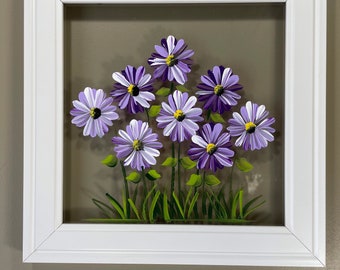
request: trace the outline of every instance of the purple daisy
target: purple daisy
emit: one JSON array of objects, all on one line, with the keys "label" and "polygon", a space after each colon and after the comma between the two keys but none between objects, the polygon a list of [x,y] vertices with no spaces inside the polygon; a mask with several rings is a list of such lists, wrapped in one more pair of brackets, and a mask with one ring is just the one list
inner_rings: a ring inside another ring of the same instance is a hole
[{"label": "purple daisy", "polygon": [[119,109],[125,109],[127,108],[130,113],[134,114],[138,112],[143,112],[145,108],[149,108],[150,106],[149,102],[155,99],[155,95],[150,91],[153,91],[152,82],[152,78],[150,74],[145,74],[145,69],[142,65],[136,68],[129,65],[120,73],[115,71],[112,75],[113,79],[118,83],[113,84],[115,89],[111,91],[111,95],[113,96],[115,101],[119,101]]},{"label": "purple daisy", "polygon": [[264,105],[259,106],[256,104],[248,101],[245,106],[241,107],[240,114],[236,112],[233,113],[233,118],[228,121],[230,125],[227,129],[229,130],[231,136],[238,137],[235,143],[236,146],[243,146],[244,150],[253,150],[262,148],[267,147],[268,143],[274,141],[274,136],[271,134],[275,132],[275,128],[270,127],[275,121],[275,117],[267,118],[269,113],[265,109]]},{"label": "purple daisy", "polygon": [[160,153],[158,149],[162,148],[162,143],[158,142],[158,134],[153,133],[147,122],[142,122],[141,120],[137,120],[133,119],[130,124],[126,126],[126,131],[122,130],[117,131],[120,136],[112,137],[112,141],[115,145],[114,150],[117,154],[117,158],[124,159],[124,166],[131,166],[131,168],[141,171],[144,169],[156,164],[156,160],[155,157],[159,157]]},{"label": "purple daisy", "polygon": [[113,99],[110,97],[106,98],[106,95],[102,89],[91,89],[90,87],[86,87],[83,92],[80,92],[78,96],[79,100],[74,100],[73,103],[74,108],[70,111],[70,114],[75,117],[72,120],[72,124],[74,124],[78,127],[84,127],[83,134],[85,136],[91,135],[89,136],[93,137],[97,136],[102,137],[108,132],[108,126],[112,126],[112,120],[116,120],[119,116],[115,111],[117,107],[112,105]]},{"label": "purple daisy", "polygon": [[197,102],[197,98],[193,96],[189,97],[188,93],[183,93],[177,90],[175,90],[173,94],[168,97],[169,105],[162,101],[162,107],[159,115],[156,119],[159,128],[164,128],[163,133],[164,136],[170,136],[171,140],[181,142],[190,138],[194,135],[199,128],[198,124],[196,122],[204,120],[201,116],[203,110],[199,108],[193,108]]},{"label": "purple daisy", "polygon": [[225,132],[221,134],[223,128],[222,124],[205,124],[199,132],[198,135],[193,135],[191,139],[193,143],[191,147],[188,151],[188,154],[192,160],[197,160],[197,169],[210,169],[215,173],[217,169],[221,169],[224,167],[231,167],[233,163],[231,159],[234,155],[234,151],[230,150],[231,145],[230,140],[230,134]]},{"label": "purple daisy", "polygon": [[148,63],[152,66],[156,66],[154,73],[154,78],[160,78],[164,81],[175,81],[183,85],[187,80],[187,74],[192,70],[190,69],[192,62],[191,58],[195,52],[192,50],[186,50],[187,46],[183,39],[178,40],[173,36],[171,35],[166,38],[168,39],[163,38],[161,41],[161,46],[155,44],[156,53],[152,53],[152,57],[148,59]]},{"label": "purple daisy", "polygon": [[236,105],[239,98],[240,100],[240,96],[234,92],[243,88],[238,82],[239,80],[239,76],[233,74],[231,68],[225,68],[222,66],[214,66],[212,71],[208,69],[208,75],[201,76],[201,83],[196,87],[202,89],[195,94],[199,95],[198,100],[204,102],[203,108],[212,110],[213,112],[217,112],[221,114],[226,111],[229,111],[231,107]]}]

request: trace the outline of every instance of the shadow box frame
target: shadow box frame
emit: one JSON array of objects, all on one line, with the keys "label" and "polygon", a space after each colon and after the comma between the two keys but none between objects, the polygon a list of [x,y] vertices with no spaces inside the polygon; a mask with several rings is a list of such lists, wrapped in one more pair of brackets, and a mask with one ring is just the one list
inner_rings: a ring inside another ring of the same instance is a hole
[{"label": "shadow box frame", "polygon": [[[274,266],[296,266],[325,267],[325,163],[326,75],[326,0],[102,0],[25,0],[24,107],[24,191],[23,236],[23,261],[29,263],[97,263],[122,264],[223,265]],[[286,14],[285,23],[285,95],[284,204],[284,226],[181,225],[85,224],[63,224],[63,38],[63,20],[64,4],[166,4],[211,3],[285,3]]]}]

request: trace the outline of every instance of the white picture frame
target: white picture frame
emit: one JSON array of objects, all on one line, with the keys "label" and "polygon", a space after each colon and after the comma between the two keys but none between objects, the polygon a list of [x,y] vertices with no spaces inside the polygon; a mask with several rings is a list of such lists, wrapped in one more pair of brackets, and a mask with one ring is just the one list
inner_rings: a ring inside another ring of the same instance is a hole
[{"label": "white picture frame", "polygon": [[[24,206],[23,261],[29,263],[41,262],[60,263],[162,264],[284,266],[325,267],[325,151],[326,65],[326,0],[115,0],[25,0],[25,31],[24,128]],[[157,3],[275,3],[286,3],[285,94],[285,180],[284,184],[285,204],[284,226],[144,225],[120,224],[64,224],[62,219],[63,185],[62,177],[63,153],[63,4],[123,3],[134,4]]]}]

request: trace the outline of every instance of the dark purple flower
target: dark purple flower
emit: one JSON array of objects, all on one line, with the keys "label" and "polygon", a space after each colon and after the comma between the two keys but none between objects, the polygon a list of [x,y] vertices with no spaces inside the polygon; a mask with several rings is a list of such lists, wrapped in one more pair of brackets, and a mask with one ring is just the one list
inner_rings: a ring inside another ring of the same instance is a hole
[{"label": "dark purple flower", "polygon": [[199,128],[198,124],[196,122],[204,120],[201,116],[203,110],[199,108],[193,108],[197,102],[197,98],[193,96],[189,97],[188,93],[183,93],[177,90],[172,94],[168,98],[169,105],[162,101],[162,107],[159,115],[156,119],[159,128],[164,128],[163,133],[164,136],[170,136],[171,140],[181,142],[190,138],[194,135]]},{"label": "dark purple flower", "polygon": [[225,132],[221,134],[223,128],[222,124],[205,124],[202,128],[198,133],[198,135],[193,135],[191,139],[193,143],[188,151],[188,154],[191,159],[197,161],[197,169],[209,169],[216,173],[217,168],[221,169],[224,167],[231,167],[233,163],[231,159],[234,155],[234,151],[231,150],[230,135]]},{"label": "dark purple flower", "polygon": [[106,98],[106,94],[104,93],[102,89],[91,89],[90,87],[86,87],[83,92],[80,92],[78,96],[79,100],[74,100],[73,103],[74,108],[70,111],[70,114],[75,117],[72,120],[72,124],[74,124],[78,127],[82,127],[85,126],[83,132],[83,136],[89,136],[93,137],[97,136],[102,137],[108,132],[108,126],[112,126],[112,120],[118,119],[118,115],[115,111],[116,107],[112,105],[113,99],[110,97]]},{"label": "dark purple flower", "polygon": [[231,68],[225,68],[222,66],[214,66],[212,71],[208,69],[208,75],[201,76],[201,83],[196,87],[202,89],[195,94],[199,95],[198,100],[204,102],[203,108],[207,110],[209,109],[213,111],[221,114],[237,104],[237,100],[240,99],[240,95],[239,95],[234,92],[243,88],[239,83],[238,85],[239,77],[233,74]]},{"label": "dark purple flower", "polygon": [[187,46],[183,39],[178,40],[173,36],[169,35],[167,39],[163,38],[161,41],[161,46],[155,44],[156,53],[152,53],[152,57],[148,59],[148,63],[152,66],[156,66],[154,73],[154,78],[160,78],[164,81],[175,81],[183,85],[187,80],[187,74],[192,70],[190,69],[192,62],[191,58],[195,52],[192,50],[186,50]]},{"label": "dark purple flower", "polygon": [[268,143],[274,141],[274,136],[271,134],[275,132],[275,128],[270,127],[275,121],[275,117],[267,118],[269,113],[265,109],[265,105],[258,106],[257,104],[247,101],[246,106],[242,106],[240,111],[241,115],[235,111],[233,114],[233,118],[228,121],[230,125],[227,129],[229,130],[231,136],[238,137],[235,143],[236,146],[242,146],[246,150],[253,150],[262,148],[267,147]]},{"label": "dark purple flower", "polygon": [[155,95],[150,91],[153,91],[151,76],[150,74],[145,74],[145,69],[142,65],[136,69],[136,68],[128,65],[121,73],[115,71],[112,75],[113,79],[118,83],[113,84],[115,89],[111,91],[111,95],[113,96],[115,101],[119,101],[119,109],[125,109],[127,108],[129,112],[133,114],[144,111],[144,108],[149,108],[150,106],[149,102],[155,99]]},{"label": "dark purple flower", "polygon": [[144,169],[156,164],[156,160],[155,157],[159,157],[160,153],[158,149],[162,148],[162,143],[158,142],[158,134],[153,133],[147,122],[141,122],[143,121],[132,119],[130,124],[126,126],[126,131],[122,130],[117,131],[120,136],[112,137],[112,141],[115,145],[114,150],[117,154],[117,158],[124,159],[124,166],[131,166],[131,168],[141,171]]}]

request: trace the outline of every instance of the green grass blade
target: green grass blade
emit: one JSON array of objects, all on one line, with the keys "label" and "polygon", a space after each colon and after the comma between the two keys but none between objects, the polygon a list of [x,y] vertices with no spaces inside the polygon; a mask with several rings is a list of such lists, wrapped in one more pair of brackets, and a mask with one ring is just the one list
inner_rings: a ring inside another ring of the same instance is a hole
[{"label": "green grass blade", "polygon": [[243,208],[243,213],[246,213],[247,212],[249,207],[256,201],[263,196],[261,195],[258,196],[254,198],[248,202],[247,202]]},{"label": "green grass blade", "polygon": [[187,194],[184,205],[184,211],[183,209],[184,213],[186,213],[186,209],[190,199],[193,189],[191,186]]},{"label": "green grass blade", "polygon": [[138,212],[138,210],[135,204],[131,198],[129,198],[128,201],[131,207],[131,208],[134,212],[138,220],[141,220],[140,216]]},{"label": "green grass blade", "polygon": [[217,212],[220,219],[226,219],[228,218],[228,214],[224,206],[220,201],[218,197],[219,196],[216,196],[213,192],[212,195],[214,198],[215,211]]},{"label": "green grass blade", "polygon": [[185,218],[183,209],[180,204],[179,200],[174,191],[172,194],[172,195],[175,201],[177,207],[180,212],[181,215],[183,219]]},{"label": "green grass blade", "polygon": [[263,201],[257,205],[249,210],[245,213],[244,218],[245,218],[249,215],[254,211],[265,203],[265,201]]},{"label": "green grass blade", "polygon": [[142,209],[142,216],[144,220],[147,220],[147,216],[146,212],[147,214],[146,208],[149,197],[151,196],[157,185],[154,185],[152,188],[147,194],[144,199]]},{"label": "green grass blade", "polygon": [[[114,214],[115,213],[111,207],[104,203],[96,199],[92,199],[93,203],[101,210],[106,217],[111,218],[110,211],[112,213]],[[107,212],[108,209],[110,212]]]},{"label": "green grass blade", "polygon": [[124,189],[122,192],[122,206],[125,217],[130,218],[130,217],[127,213],[127,206],[128,208],[127,204],[127,200],[126,195]]},{"label": "green grass blade", "polygon": [[236,219],[237,217],[237,210],[238,202],[239,194],[239,190],[235,195],[232,202],[231,209],[231,219]]},{"label": "green grass blade", "polygon": [[158,190],[155,195],[153,199],[152,200],[149,211],[149,219],[152,224],[154,221],[154,213],[155,207],[159,198],[160,194],[160,191]]},{"label": "green grass blade", "polygon": [[194,206],[195,206],[199,196],[199,192],[196,192],[194,196],[193,197],[192,201],[190,203],[189,210],[188,208],[187,218],[190,218],[192,211],[193,213]]},{"label": "green grass blade", "polygon": [[106,196],[109,200],[111,204],[117,212],[118,212],[122,219],[125,219],[126,217],[125,215],[122,207],[110,194],[106,193]]},{"label": "green grass blade", "polygon": [[243,190],[240,190],[239,195],[239,210],[240,218],[243,219]]},{"label": "green grass blade", "polygon": [[167,197],[166,193],[164,191],[163,198],[163,216],[165,221],[168,222],[170,221],[170,218]]}]

